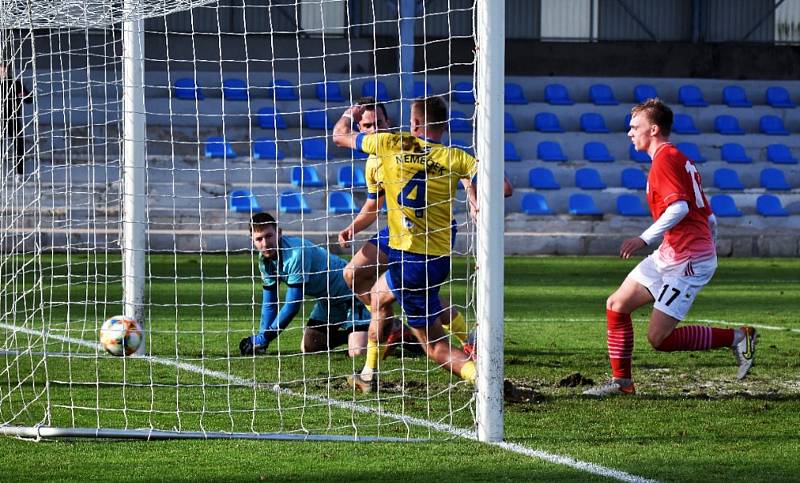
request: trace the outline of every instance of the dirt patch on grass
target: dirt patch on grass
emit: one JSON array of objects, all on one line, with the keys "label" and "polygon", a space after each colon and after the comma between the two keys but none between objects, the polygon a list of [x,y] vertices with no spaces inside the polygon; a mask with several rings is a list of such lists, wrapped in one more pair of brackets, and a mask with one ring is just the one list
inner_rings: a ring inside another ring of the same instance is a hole
[{"label": "dirt patch on grass", "polygon": [[555,386],[561,388],[568,387],[591,386],[595,384],[594,380],[586,377],[579,373],[574,373],[565,377],[558,382]]}]

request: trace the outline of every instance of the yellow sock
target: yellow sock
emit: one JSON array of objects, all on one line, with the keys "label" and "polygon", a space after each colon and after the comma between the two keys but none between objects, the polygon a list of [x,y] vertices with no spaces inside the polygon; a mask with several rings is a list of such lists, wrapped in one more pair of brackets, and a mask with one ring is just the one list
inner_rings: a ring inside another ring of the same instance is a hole
[{"label": "yellow sock", "polygon": [[365,378],[370,379],[372,375],[378,367],[378,361],[382,358],[382,354],[385,350],[385,347],[380,346],[378,342],[372,340],[368,340],[367,348],[366,361],[361,373]]},{"label": "yellow sock", "polygon": [[475,363],[472,361],[467,361],[462,367],[460,375],[462,379],[474,385],[476,380],[477,371]]},{"label": "yellow sock", "polygon": [[458,339],[463,345],[468,337],[466,322],[464,318],[460,312],[456,312],[456,317],[452,319],[449,326],[442,326]]}]

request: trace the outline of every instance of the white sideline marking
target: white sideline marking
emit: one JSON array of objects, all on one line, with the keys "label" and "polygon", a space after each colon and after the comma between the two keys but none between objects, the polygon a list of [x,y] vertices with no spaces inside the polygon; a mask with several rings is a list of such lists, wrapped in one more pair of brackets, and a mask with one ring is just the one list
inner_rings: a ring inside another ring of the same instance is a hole
[{"label": "white sideline marking", "polygon": [[[376,414],[413,425],[430,429],[477,442],[477,435],[475,431],[410,416],[381,411],[374,408],[346,401],[341,401],[324,397],[297,393],[285,388],[276,389],[268,388],[268,384],[259,383],[223,372],[211,370],[195,365],[155,356],[131,356],[132,358],[148,360],[156,363],[223,380],[246,387],[269,389],[287,396],[298,397],[361,413]],[[486,443],[512,452],[597,475],[628,482],[647,483],[656,481],[593,463],[577,460],[570,457],[533,449],[519,444],[507,442]],[[51,338],[59,341],[83,346],[104,353],[102,346],[98,343],[75,338],[51,334],[26,328],[0,323],[0,328],[31,335]]]}]

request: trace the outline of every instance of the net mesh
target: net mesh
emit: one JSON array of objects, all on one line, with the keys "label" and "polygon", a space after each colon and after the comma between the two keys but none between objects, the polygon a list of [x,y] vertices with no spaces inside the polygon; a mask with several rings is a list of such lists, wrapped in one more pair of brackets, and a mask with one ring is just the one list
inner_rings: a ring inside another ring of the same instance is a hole
[{"label": "net mesh", "polygon": [[[444,142],[471,149],[473,136],[473,1],[419,2],[411,19],[416,29],[414,70],[401,75],[400,22],[397,2],[363,1],[183,2],[0,2],[2,56],[10,74],[2,81],[4,104],[19,110],[4,113],[2,158],[7,160],[0,189],[0,425],[181,431],[433,437],[437,432],[409,423],[409,417],[469,427],[473,424],[473,388],[405,344],[380,363],[381,382],[376,393],[362,394],[347,385],[345,377],[361,370],[363,355],[349,358],[347,344],[314,354],[301,351],[301,343],[316,300],[308,296],[298,315],[264,355],[241,357],[238,341],[259,331],[263,282],[247,225],[252,211],[272,212],[285,236],[302,238],[348,260],[369,236],[387,225],[385,212],[346,249],[337,244],[337,233],[351,223],[367,196],[363,178],[365,157],[331,143],[332,126],[344,109],[365,93],[384,101],[394,128],[408,127],[408,100],[425,93],[441,95],[448,105],[451,119]],[[120,250],[124,214],[122,193],[123,103],[122,21],[144,20],[144,98],[146,130],[146,245],[144,328],[146,349],[142,357],[112,357],[98,344],[98,330],[107,318],[123,313],[123,260]],[[458,190],[453,216],[458,230],[450,276],[440,295],[473,324],[471,241],[464,190]]]}]

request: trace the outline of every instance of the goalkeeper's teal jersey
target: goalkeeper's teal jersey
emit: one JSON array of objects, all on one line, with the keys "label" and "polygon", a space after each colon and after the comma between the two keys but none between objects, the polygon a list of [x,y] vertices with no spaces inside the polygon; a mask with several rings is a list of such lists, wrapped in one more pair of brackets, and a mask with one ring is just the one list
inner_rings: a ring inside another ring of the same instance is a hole
[{"label": "goalkeeper's teal jersey", "polygon": [[305,295],[319,298],[324,297],[335,299],[354,296],[343,277],[343,269],[346,265],[345,261],[321,247],[299,237],[281,236],[279,242],[278,259],[267,259],[261,254],[259,258],[259,267],[262,278],[262,282],[265,287],[270,287],[282,281],[289,285],[303,285]]}]

